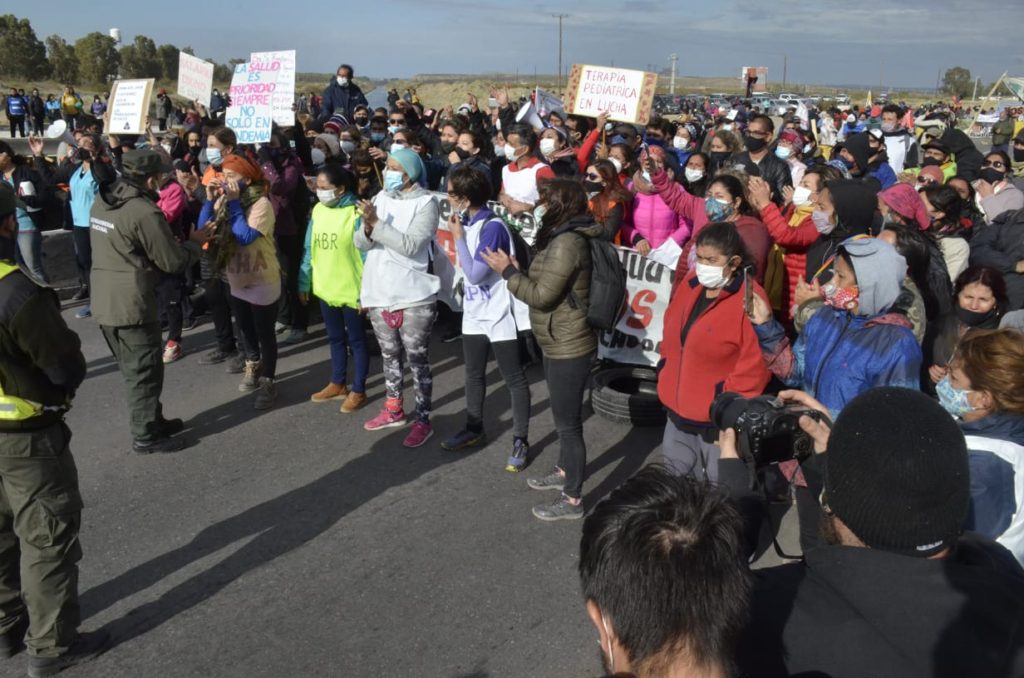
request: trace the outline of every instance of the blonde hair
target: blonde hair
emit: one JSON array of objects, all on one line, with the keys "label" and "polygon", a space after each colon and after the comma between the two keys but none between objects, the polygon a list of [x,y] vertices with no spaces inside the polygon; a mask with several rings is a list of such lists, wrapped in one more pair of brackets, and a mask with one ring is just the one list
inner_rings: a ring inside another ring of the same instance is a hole
[{"label": "blonde hair", "polygon": [[963,337],[951,362],[955,366],[960,367],[970,381],[972,390],[988,392],[993,399],[995,411],[1024,415],[1024,333],[1014,329],[1005,328],[990,330],[971,330]]}]

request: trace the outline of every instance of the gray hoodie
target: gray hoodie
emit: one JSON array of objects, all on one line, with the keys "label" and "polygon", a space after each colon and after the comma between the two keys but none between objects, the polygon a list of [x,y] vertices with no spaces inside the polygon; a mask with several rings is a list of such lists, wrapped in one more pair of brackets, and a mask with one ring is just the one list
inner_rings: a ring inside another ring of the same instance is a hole
[{"label": "gray hoodie", "polygon": [[874,316],[890,308],[899,296],[902,283],[907,274],[906,260],[888,243],[874,238],[849,239],[841,245],[850,254],[859,289],[859,315]]}]

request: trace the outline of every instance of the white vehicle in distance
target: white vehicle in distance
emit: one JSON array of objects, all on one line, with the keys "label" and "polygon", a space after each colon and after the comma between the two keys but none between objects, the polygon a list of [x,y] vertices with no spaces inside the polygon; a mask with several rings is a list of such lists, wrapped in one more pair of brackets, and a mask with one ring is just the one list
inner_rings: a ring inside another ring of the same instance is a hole
[{"label": "white vehicle in distance", "polygon": [[791,93],[781,93],[777,98],[783,101],[796,101],[800,99],[799,95]]}]

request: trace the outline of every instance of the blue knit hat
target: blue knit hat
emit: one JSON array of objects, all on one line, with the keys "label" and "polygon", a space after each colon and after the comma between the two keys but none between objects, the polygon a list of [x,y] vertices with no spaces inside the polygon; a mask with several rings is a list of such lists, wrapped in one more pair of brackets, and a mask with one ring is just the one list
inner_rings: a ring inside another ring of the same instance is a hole
[{"label": "blue knit hat", "polygon": [[418,154],[407,148],[401,148],[390,151],[390,156],[399,162],[409,179],[414,182],[418,182],[424,173],[424,166]]}]

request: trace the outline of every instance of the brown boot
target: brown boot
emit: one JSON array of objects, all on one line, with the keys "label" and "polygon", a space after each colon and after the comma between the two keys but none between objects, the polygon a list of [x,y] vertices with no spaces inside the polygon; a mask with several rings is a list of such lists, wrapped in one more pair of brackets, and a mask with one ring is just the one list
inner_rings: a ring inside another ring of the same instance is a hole
[{"label": "brown boot", "polygon": [[332,400],[337,400],[345,398],[349,393],[346,385],[342,384],[336,384],[332,382],[328,384],[325,388],[311,396],[311,402],[326,402]]},{"label": "brown boot", "polygon": [[349,392],[340,408],[340,413],[350,413],[362,407],[365,403],[367,399],[365,393]]}]

